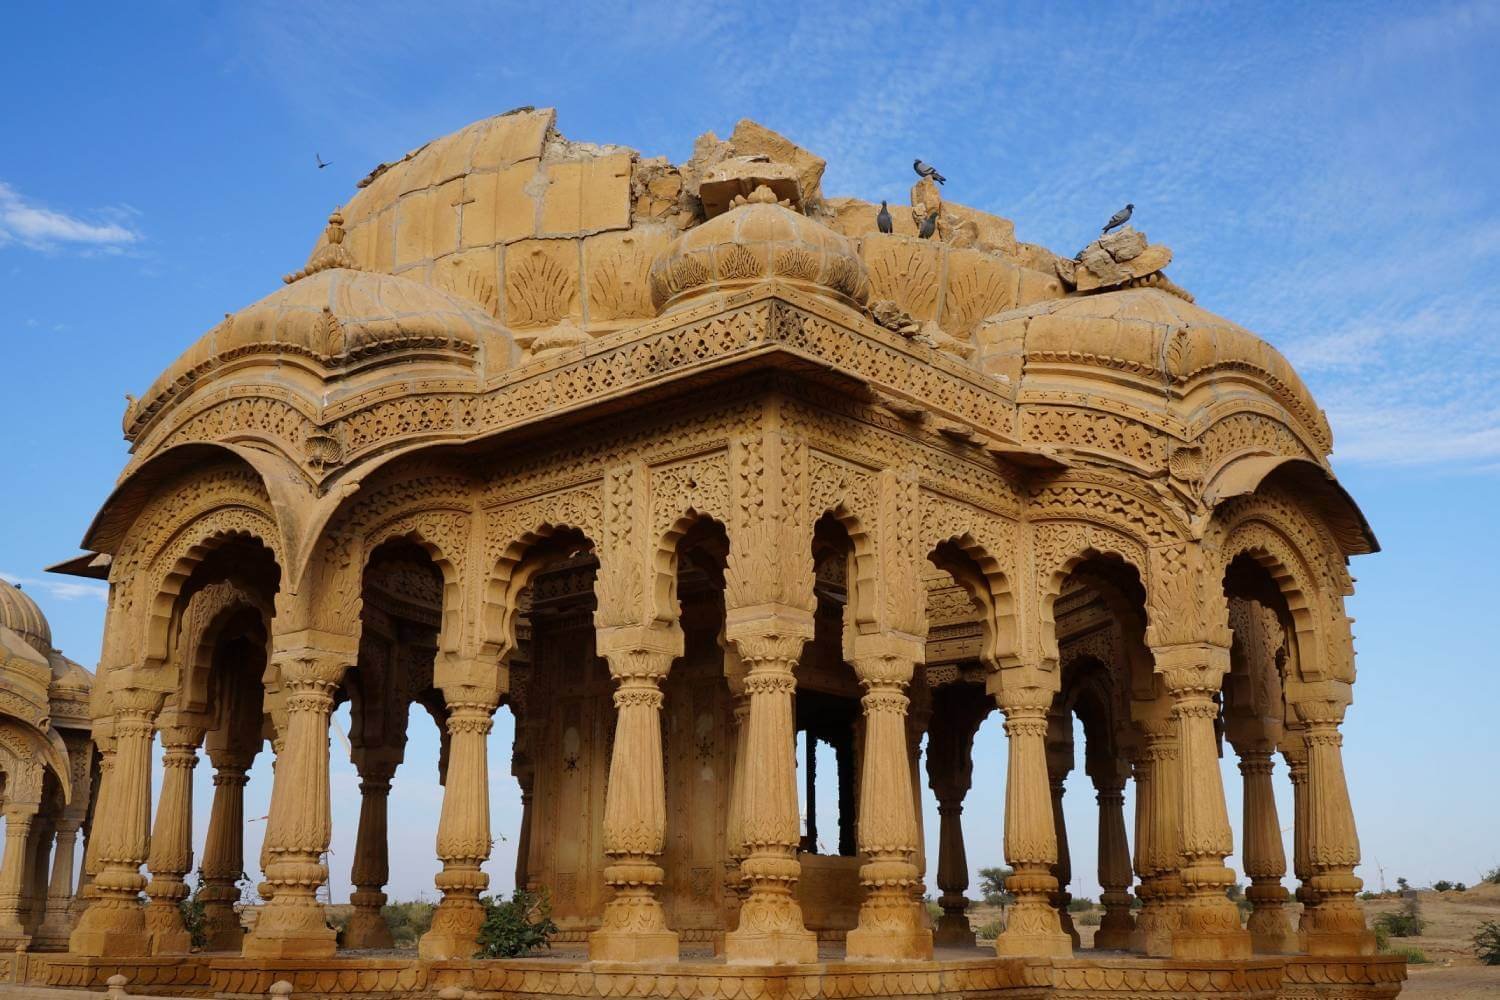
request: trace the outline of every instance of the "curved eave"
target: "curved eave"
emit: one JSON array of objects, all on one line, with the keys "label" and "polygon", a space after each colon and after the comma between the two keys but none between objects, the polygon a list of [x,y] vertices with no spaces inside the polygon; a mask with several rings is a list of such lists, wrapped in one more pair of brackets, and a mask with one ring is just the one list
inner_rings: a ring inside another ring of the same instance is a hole
[{"label": "curved eave", "polygon": [[202,464],[206,460],[238,459],[254,471],[267,489],[273,507],[280,512],[292,506],[294,500],[291,495],[299,485],[305,486],[295,467],[270,453],[226,443],[189,443],[171,447],[154,455],[126,473],[96,514],[79,546],[94,553],[115,553],[124,536],[150,496],[183,471]]},{"label": "curved eave", "polygon": [[1230,461],[1216,473],[1205,487],[1204,499],[1212,508],[1231,498],[1253,493],[1269,482],[1282,482],[1293,492],[1307,499],[1328,515],[1329,523],[1346,555],[1368,554],[1380,551],[1379,543],[1362,511],[1328,468],[1306,459],[1275,455],[1249,455]]}]

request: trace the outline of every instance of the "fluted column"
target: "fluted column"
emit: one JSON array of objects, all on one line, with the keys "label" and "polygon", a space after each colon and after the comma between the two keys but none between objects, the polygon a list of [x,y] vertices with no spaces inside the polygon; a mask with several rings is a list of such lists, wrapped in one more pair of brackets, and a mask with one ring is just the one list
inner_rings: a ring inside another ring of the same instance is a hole
[{"label": "fluted column", "polygon": [[1051,871],[1058,858],[1058,844],[1054,827],[1046,754],[1047,716],[1053,693],[1039,687],[1002,687],[996,698],[1005,717],[1008,751],[1004,845],[1005,858],[1013,872],[1006,884],[1016,900],[1008,914],[1007,927],[996,940],[996,952],[1001,955],[1070,957],[1072,953],[1072,941],[1064,931],[1050,898],[1057,890],[1057,880]]},{"label": "fluted column", "polygon": [[31,939],[23,923],[22,906],[26,880],[33,856],[28,849],[39,806],[38,802],[21,799],[6,804],[3,811],[5,819],[5,842],[3,858],[0,862],[0,946],[10,949],[26,945]]},{"label": "fluted column", "polygon": [[1307,850],[1312,886],[1319,898],[1303,940],[1308,954],[1333,956],[1374,954],[1374,937],[1366,926],[1363,910],[1356,898],[1364,883],[1353,873],[1360,860],[1360,848],[1343,765],[1339,727],[1347,701],[1295,702],[1294,708],[1305,727],[1303,737],[1307,750],[1306,800],[1308,807]]},{"label": "fluted column", "polygon": [[663,701],[661,686],[674,659],[682,654],[683,637],[680,629],[601,628],[597,645],[607,660],[617,686],[614,695],[617,719],[607,786],[603,825],[604,849],[610,861],[603,874],[614,893],[605,908],[601,927],[589,937],[590,960],[637,962],[675,962],[678,957],[678,935],[667,927],[664,910],[658,898],[664,876],[660,863],[666,832],[665,778],[662,754],[661,712]]},{"label": "fluted column", "polygon": [[198,761],[198,747],[203,730],[179,726],[170,726],[162,730],[163,754],[163,775],[161,792],[148,860],[151,881],[147,888],[146,922],[153,954],[184,954],[191,950],[191,937],[183,921],[180,904],[190,893],[184,879],[192,867],[192,776]]},{"label": "fluted column", "polygon": [[1155,648],[1152,652],[1172,702],[1171,716],[1178,738],[1181,803],[1178,815],[1184,892],[1179,925],[1172,937],[1172,957],[1187,959],[1247,958],[1251,952],[1250,936],[1240,925],[1237,907],[1227,897],[1226,891],[1236,879],[1223,860],[1234,851],[1218,757],[1215,721],[1219,710],[1213,699],[1229,666],[1229,649],[1217,645],[1194,643]]},{"label": "fluted column", "polygon": [[1293,824],[1293,871],[1298,881],[1295,898],[1301,907],[1298,923],[1299,950],[1306,951],[1305,934],[1313,925],[1313,914],[1320,898],[1311,885],[1312,873],[1307,851],[1309,816],[1307,788],[1308,754],[1302,727],[1287,726],[1280,750],[1288,766],[1289,777],[1293,790],[1294,819]]},{"label": "fluted column", "polygon": [[76,955],[118,957],[143,956],[149,952],[149,940],[140,895],[147,882],[140,870],[149,853],[151,810],[151,749],[155,717],[163,701],[162,693],[132,688],[113,691],[115,757],[103,780],[101,810],[96,815],[91,838],[97,843],[99,871],[94,881],[95,896],[70,937],[69,951]]},{"label": "fluted column", "polygon": [[243,944],[244,932],[234,908],[240,897],[238,881],[243,871],[243,796],[250,760],[247,756],[211,755],[215,770],[213,779],[214,791],[200,872],[201,881],[198,896],[204,905],[205,951],[238,951]]},{"label": "fluted column", "polygon": [[437,838],[437,853],[443,864],[435,882],[442,895],[430,928],[419,941],[419,955],[425,959],[472,958],[485,913],[478,899],[488,885],[488,875],[481,870],[491,851],[487,739],[499,699],[498,690],[466,689],[448,695],[449,757]]},{"label": "fluted column", "polygon": [[344,934],[343,948],[347,950],[389,949],[395,944],[382,911],[387,899],[384,886],[389,879],[389,860],[387,822],[388,800],[396,762],[386,760],[366,761],[360,767],[361,807],[350,879],[354,889],[349,898],[353,909]]},{"label": "fluted column", "polygon": [[911,648],[868,655],[856,654],[853,667],[865,692],[862,699],[865,734],[859,813],[859,849],[865,860],[859,872],[865,891],[857,926],[847,934],[846,953],[848,960],[909,960],[930,958],[933,952],[932,933],[922,920],[922,904],[911,895],[918,873],[915,857],[918,839],[905,718],[909,704],[906,691],[919,650],[913,643]]},{"label": "fluted column", "polygon": [[928,782],[937,799],[939,818],[939,849],[936,879],[940,894],[938,902],[943,911],[934,928],[934,944],[945,947],[973,947],[977,940],[967,917],[969,873],[962,819],[964,800],[971,786],[973,766],[972,753],[974,735],[986,712],[987,696],[974,692],[974,685],[950,684],[935,691],[933,697],[938,725],[931,727],[928,749]]},{"label": "fluted column", "polygon": [[283,744],[275,762],[273,790],[264,844],[266,901],[251,932],[243,940],[243,955],[248,958],[327,958],[336,952],[336,934],[328,925],[316,892],[327,882],[328,872],[323,858],[331,838],[329,771],[329,723],[335,691],[346,669],[356,661],[357,640],[348,640],[346,649],[303,647],[276,650],[273,655],[286,693]]},{"label": "fluted column", "polygon": [[800,874],[798,807],[793,703],[796,687],[794,670],[803,647],[813,634],[812,614],[801,609],[785,608],[748,621],[736,621],[732,615],[725,629],[747,670],[745,686],[750,702],[744,760],[744,794],[740,797],[746,856],[741,867],[748,889],[737,927],[726,935],[725,955],[731,963],[809,963],[817,960],[816,934],[806,929],[794,890]]},{"label": "fluted column", "polygon": [[914,860],[917,872],[910,892],[917,905],[923,927],[930,932],[933,928],[933,920],[927,905],[927,862],[924,814],[922,808],[921,775],[922,739],[927,732],[932,713],[932,695],[923,670],[922,674],[914,674],[914,680],[908,686],[910,702],[906,722],[908,765],[916,829]]},{"label": "fluted column", "polygon": [[1239,768],[1243,781],[1244,869],[1251,882],[1246,894],[1253,907],[1247,923],[1255,952],[1291,954],[1298,950],[1298,942],[1285,909],[1290,897],[1282,882],[1286,872],[1286,861],[1272,783],[1274,765],[1269,744],[1247,747],[1239,751]]},{"label": "fluted column", "polygon": [[[726,853],[725,876],[727,913],[726,918],[726,933],[737,927],[741,909],[748,894],[748,887],[741,867],[746,856],[744,821],[745,772],[748,767],[750,697],[745,687],[745,669],[733,644],[721,639],[725,654],[724,672],[731,693],[735,738],[735,749],[726,814]],[[721,935],[716,942],[716,951],[723,953],[724,939]]]},{"label": "fluted column", "polygon": [[1071,857],[1063,807],[1066,777],[1073,767],[1074,759],[1071,712],[1057,710],[1055,706],[1048,716],[1047,763],[1053,822],[1057,845],[1057,859],[1051,869],[1058,886],[1051,896],[1051,903],[1058,913],[1060,926],[1069,937],[1075,950],[1081,947],[1081,939],[1073,923],[1069,907],[1072,898],[1068,888],[1071,882]]},{"label": "fluted column", "polygon": [[1120,763],[1112,758],[1093,758],[1086,768],[1095,788],[1098,807],[1098,879],[1102,889],[1101,902],[1105,911],[1093,941],[1094,950],[1123,950],[1129,946],[1135,923],[1131,913],[1132,898],[1129,891],[1132,883],[1132,870],[1123,809],[1124,772]]},{"label": "fluted column", "polygon": [[[109,790],[108,775],[113,766],[114,742],[112,734],[105,738],[101,733],[98,745],[99,759],[91,813],[83,829],[84,841],[83,864],[77,892],[69,909],[70,922],[76,927],[82,916],[97,894],[93,883],[99,871],[98,848],[98,838],[92,835],[97,817],[106,813],[106,796]],[[96,734],[100,724],[96,721]]]},{"label": "fluted column", "polygon": [[71,930],[70,908],[73,900],[73,886],[76,850],[81,817],[65,814],[57,823],[55,844],[43,918],[35,936],[38,942],[65,947]]}]

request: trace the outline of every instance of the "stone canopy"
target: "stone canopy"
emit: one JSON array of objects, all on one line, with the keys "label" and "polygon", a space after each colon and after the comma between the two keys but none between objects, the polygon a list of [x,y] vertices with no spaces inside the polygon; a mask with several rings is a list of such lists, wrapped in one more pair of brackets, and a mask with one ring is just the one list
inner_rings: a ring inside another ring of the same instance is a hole
[{"label": "stone canopy", "polygon": [[[85,868],[94,877],[66,954],[28,968],[51,985],[99,986],[113,973],[147,976],[175,995],[263,996],[280,977],[315,996],[631,996],[1394,997],[1405,966],[1375,949],[1358,902],[1359,845],[1339,741],[1355,678],[1348,561],[1379,543],[1332,471],[1329,421],[1288,361],[1261,337],[1206,309],[1164,275],[1172,253],[1133,229],[1094,241],[1074,258],[1018,241],[1011,221],[958,203],[924,177],[880,233],[877,201],[825,195],[822,158],[753,121],[700,139],[686,163],[562,137],[552,110],[524,108],[478,122],[377,167],[330,217],[304,265],[191,344],[123,417],[132,457],[66,570],[109,579],[110,601],[90,718],[101,755],[101,837]],[[414,955],[391,953],[388,804],[415,705],[442,730],[435,914]],[[521,794],[515,885],[548,894],[555,958],[478,959],[492,846],[490,789],[513,778]],[[1073,925],[1064,799],[1078,733],[1098,815],[1100,923],[1089,936]],[[1004,830],[969,830],[966,840],[1012,868],[1006,927],[981,946],[970,923],[963,804],[968,795],[1004,796]],[[243,787],[260,753],[275,755],[254,925],[244,920]],[[200,871],[204,950],[194,951],[182,912],[194,841],[191,772],[202,750],[215,768],[214,803]],[[331,815],[329,718],[347,702],[362,805],[357,817]],[[323,904],[334,824],[357,823],[347,928],[336,934]],[[1005,716],[1005,778],[974,753],[975,731],[992,712]],[[509,778],[489,771],[493,715],[504,704],[515,718]],[[1285,857],[1273,779],[1279,758],[1293,786],[1295,856]],[[1219,756],[1238,755],[1245,817],[1236,843]],[[831,763],[837,817],[818,816],[817,772]],[[1248,917],[1226,894],[1243,855]],[[923,830],[924,771],[942,822]],[[158,735],[164,764],[158,795],[150,766]],[[14,634],[39,634],[22,608]]]}]

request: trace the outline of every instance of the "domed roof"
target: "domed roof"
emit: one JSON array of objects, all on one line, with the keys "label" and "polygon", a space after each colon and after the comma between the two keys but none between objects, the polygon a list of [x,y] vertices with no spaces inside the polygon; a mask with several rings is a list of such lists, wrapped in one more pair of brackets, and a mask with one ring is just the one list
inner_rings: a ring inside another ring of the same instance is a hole
[{"label": "domed roof", "polygon": [[364,366],[382,355],[400,354],[403,360],[418,358],[455,361],[472,368],[480,350],[499,355],[500,366],[513,362],[516,349],[508,331],[476,305],[426,285],[397,276],[334,266],[297,276],[284,287],[232,315],[204,335],[158,378],[147,394],[128,409],[125,422],[128,435],[174,398],[228,363],[254,355],[275,355],[278,360],[299,359],[323,377]]},{"label": "domed roof", "polygon": [[[1249,377],[1265,389],[1310,431],[1327,452],[1331,447],[1331,434],[1325,416],[1286,358],[1258,335],[1179,296],[1157,288],[1141,287],[1045,301],[988,317],[979,338],[985,347],[986,370],[999,371],[1006,356],[1018,361],[1098,366],[1171,382],[1186,391],[1205,379],[1220,381],[1227,377]],[[1015,352],[1016,341],[1023,343],[1020,355]]]},{"label": "domed roof", "polygon": [[0,580],[0,625],[17,633],[45,658],[52,650],[52,638],[49,624],[36,602],[18,587],[6,581]]},{"label": "domed roof", "polygon": [[654,263],[651,272],[652,297],[659,309],[670,309],[704,295],[733,290],[773,278],[832,296],[850,305],[863,305],[868,297],[868,275],[853,243],[836,232],[778,202],[769,187],[760,187],[740,205],[677,237]]}]

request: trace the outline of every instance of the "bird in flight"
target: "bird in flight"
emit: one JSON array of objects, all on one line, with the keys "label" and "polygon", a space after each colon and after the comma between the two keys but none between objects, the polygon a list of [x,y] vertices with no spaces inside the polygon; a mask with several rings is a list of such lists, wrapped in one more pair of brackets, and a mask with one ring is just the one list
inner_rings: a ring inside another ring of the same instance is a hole
[{"label": "bird in flight", "polygon": [[1126,207],[1112,215],[1102,230],[1102,234],[1106,234],[1112,230],[1124,225],[1131,219],[1134,207],[1132,203],[1127,203]]},{"label": "bird in flight", "polygon": [[940,184],[945,184],[946,178],[942,175],[933,167],[925,163],[919,159],[915,159],[913,163],[913,168],[918,175],[925,178],[931,178]]},{"label": "bird in flight", "polygon": [[939,213],[934,210],[927,218],[922,221],[919,230],[919,236],[924,239],[930,239],[934,234],[936,230],[936,224]]},{"label": "bird in flight", "polygon": [[331,164],[322,160],[320,154],[315,153],[315,158],[318,169],[322,169]]},{"label": "bird in flight", "polygon": [[882,200],[880,211],[877,214],[877,224],[879,231],[884,234],[889,234],[893,232],[893,220],[891,214],[889,213],[886,200]]}]

